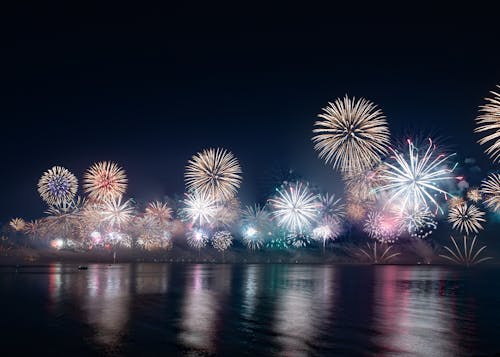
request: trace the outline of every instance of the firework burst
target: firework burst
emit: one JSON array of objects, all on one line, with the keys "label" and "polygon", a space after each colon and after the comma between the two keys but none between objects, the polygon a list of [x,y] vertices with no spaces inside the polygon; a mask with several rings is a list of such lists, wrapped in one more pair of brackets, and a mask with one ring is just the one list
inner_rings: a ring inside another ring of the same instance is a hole
[{"label": "firework burst", "polygon": [[227,250],[232,244],[233,238],[230,232],[228,231],[218,231],[213,235],[212,240],[212,246],[217,250],[221,252],[223,252]]},{"label": "firework burst", "polygon": [[356,200],[349,200],[346,207],[346,215],[348,219],[348,220],[356,222],[362,221],[365,217],[367,213],[367,211],[364,205],[360,202]]},{"label": "firework burst", "polygon": [[475,203],[477,203],[481,201],[482,199],[482,195],[480,189],[475,187],[476,188],[472,188],[467,191],[467,199]]},{"label": "firework burst", "polygon": [[205,232],[200,229],[193,229],[187,233],[187,244],[191,247],[198,249],[205,247],[209,240],[208,236]]},{"label": "firework burst", "polygon": [[165,203],[158,201],[153,202],[149,203],[145,210],[145,216],[146,216],[157,221],[161,224],[164,224],[172,219],[173,210]]},{"label": "firework burst", "polygon": [[186,194],[186,197],[183,201],[184,206],[181,210],[181,216],[195,224],[201,226],[205,224],[210,224],[213,220],[215,216],[217,208],[214,201],[208,194],[195,191],[191,193]]},{"label": "firework burst", "polygon": [[102,201],[113,199],[123,195],[127,187],[127,178],[124,170],[115,163],[106,161],[93,164],[86,172],[84,175],[83,187],[85,191],[91,199]]},{"label": "firework burst", "polygon": [[449,211],[448,221],[452,224],[452,228],[464,232],[468,235],[470,233],[477,233],[483,229],[482,222],[487,221],[483,218],[485,213],[481,211],[478,207],[473,204],[464,203],[464,204],[451,208]]},{"label": "firework burst", "polygon": [[338,98],[334,103],[330,103],[327,107],[323,108],[324,113],[318,115],[322,120],[316,121],[313,131],[316,135],[312,139],[315,144],[314,148],[318,151],[319,158],[324,159],[326,163],[343,172],[353,171],[357,172],[371,168],[380,161],[380,157],[387,153],[390,137],[386,119],[381,110],[373,103],[365,99],[350,99],[347,95],[342,99]]},{"label": "firework burst", "polygon": [[333,240],[337,239],[340,235],[342,230],[340,221],[336,219],[327,216],[321,220],[317,226],[313,229],[312,234],[312,238],[316,240],[323,240],[323,246],[325,246],[327,240]]},{"label": "firework burst", "polygon": [[112,227],[116,227],[120,228],[124,224],[128,223],[133,217],[134,208],[132,204],[132,200],[127,200],[122,202],[122,196],[118,196],[120,197],[114,199],[108,200],[104,203],[103,208],[101,213],[102,217],[102,221],[108,224]]},{"label": "firework burst", "polygon": [[242,173],[241,168],[237,160],[232,153],[224,149],[217,148],[217,149],[210,148],[194,155],[186,167],[185,178],[187,189],[197,191],[206,194],[214,200],[226,200],[234,197],[240,185],[242,179],[241,175]]},{"label": "firework burst", "polygon": [[247,206],[242,212],[242,217],[241,222],[243,229],[243,241],[247,248],[254,250],[260,249],[263,246],[266,235],[271,230],[270,223],[271,218],[269,212],[264,208],[259,205]]},{"label": "firework burst", "polygon": [[14,231],[19,232],[23,231],[25,229],[26,223],[24,219],[20,218],[14,218],[10,220],[9,225]]},{"label": "firework burst", "polygon": [[38,183],[38,191],[42,199],[49,205],[60,205],[73,199],[76,194],[78,187],[78,182],[76,177],[70,171],[63,167],[59,166],[54,166],[43,174]]},{"label": "firework burst", "polygon": [[272,208],[272,217],[277,220],[279,226],[284,227],[291,232],[301,232],[311,226],[312,222],[316,220],[318,213],[318,206],[317,195],[310,192],[307,185],[297,182],[297,183],[285,186],[281,189],[277,189],[277,196],[269,200]]},{"label": "firework burst", "polygon": [[386,182],[381,177],[383,164],[377,164],[374,168],[358,172],[349,172],[344,174],[343,177],[348,194],[349,192],[349,198],[359,201],[367,202],[365,201],[373,202],[377,200],[377,188],[384,185]]},{"label": "firework burst", "polygon": [[423,206],[424,207],[419,207],[415,210],[406,210],[402,212],[399,212],[403,223],[411,237],[418,238],[427,238],[437,227],[437,222],[434,215],[427,207]]},{"label": "firework burst", "polygon": [[391,243],[397,240],[403,231],[404,227],[400,216],[386,211],[374,211],[369,213],[365,222],[363,229],[371,238],[383,243]]},{"label": "firework burst", "polygon": [[463,237],[463,242],[462,247],[458,245],[454,237],[450,236],[453,244],[453,247],[444,246],[444,248],[447,252],[447,254],[440,254],[439,256],[457,264],[468,266],[475,265],[488,260],[492,259],[492,257],[486,257],[480,258],[481,253],[486,249],[486,246],[482,246],[482,247],[476,250],[475,245],[477,236],[474,236],[471,243],[469,238],[466,236]]},{"label": "firework burst", "polygon": [[309,234],[292,232],[293,233],[289,233],[286,237],[286,244],[288,247],[301,248],[309,246],[312,242],[311,237]]},{"label": "firework burst", "polygon": [[438,209],[440,208],[434,196],[440,194],[447,198],[448,192],[441,188],[440,183],[456,178],[451,175],[455,167],[451,169],[444,167],[449,159],[455,155],[435,154],[436,149],[431,139],[429,139],[429,146],[422,154],[409,139],[408,144],[409,151],[407,156],[394,150],[394,162],[386,162],[381,177],[388,183],[378,188],[377,191],[390,193],[390,197],[386,203],[390,204],[397,201],[401,210],[415,210],[422,206],[428,207],[431,203]]},{"label": "firework burst", "polygon": [[[481,114],[476,119],[476,124],[477,126],[474,131],[486,135],[477,142],[481,145],[490,145],[485,149],[485,153],[491,157],[494,163],[500,161],[500,94],[491,90],[492,98],[484,98],[488,103],[482,106],[480,109]],[[500,85],[496,87],[500,89]]]},{"label": "firework burst", "polygon": [[345,217],[345,206],[340,198],[336,198],[335,195],[326,193],[318,196],[318,207],[319,211],[318,213],[320,217],[324,219],[328,219],[340,221]]},{"label": "firework burst", "polygon": [[354,251],[354,255],[363,260],[367,260],[374,264],[384,264],[388,263],[400,254],[400,252],[391,252],[394,246],[389,245],[389,246],[383,243],[373,242],[375,243],[366,243],[366,247],[359,247]]},{"label": "firework burst", "polygon": [[484,203],[492,211],[496,212],[500,210],[500,174],[490,174],[487,179],[482,182],[481,187],[481,192],[485,197]]}]

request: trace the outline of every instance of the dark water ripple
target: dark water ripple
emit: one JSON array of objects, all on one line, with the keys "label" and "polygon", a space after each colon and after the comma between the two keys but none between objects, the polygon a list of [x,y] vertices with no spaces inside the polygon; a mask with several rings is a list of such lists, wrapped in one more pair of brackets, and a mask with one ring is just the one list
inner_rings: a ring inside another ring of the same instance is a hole
[{"label": "dark water ripple", "polygon": [[55,263],[47,266],[16,268],[0,267],[2,353],[6,355],[176,355],[199,356],[213,355],[244,356],[268,355],[297,356],[343,355],[352,356],[459,356],[494,355],[500,353],[500,290],[499,269],[494,267],[470,270],[453,269],[444,267],[288,265],[182,265],[154,264],[91,265],[87,271],[77,271],[76,266]]}]

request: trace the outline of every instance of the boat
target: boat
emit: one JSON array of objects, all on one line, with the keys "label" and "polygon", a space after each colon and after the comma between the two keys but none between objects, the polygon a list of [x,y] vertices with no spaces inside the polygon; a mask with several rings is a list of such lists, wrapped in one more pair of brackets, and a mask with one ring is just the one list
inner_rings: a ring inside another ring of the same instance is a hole
[{"label": "boat", "polygon": [[86,266],[80,265],[79,267],[78,265],[78,270],[86,270],[89,268]]}]

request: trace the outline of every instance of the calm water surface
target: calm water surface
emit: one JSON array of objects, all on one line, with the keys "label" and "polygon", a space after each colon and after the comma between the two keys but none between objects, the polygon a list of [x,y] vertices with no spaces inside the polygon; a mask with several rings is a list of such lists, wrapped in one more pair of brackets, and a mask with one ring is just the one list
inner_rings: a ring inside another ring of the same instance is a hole
[{"label": "calm water surface", "polygon": [[82,355],[216,355],[240,356],[273,355],[291,356],[314,355],[390,356],[467,356],[500,354],[500,269],[465,270],[437,267],[293,265],[180,265],[156,264],[90,265],[88,271],[78,271],[75,265],[56,264],[18,269],[11,267],[0,268],[0,325],[2,355],[24,354],[77,356]]}]

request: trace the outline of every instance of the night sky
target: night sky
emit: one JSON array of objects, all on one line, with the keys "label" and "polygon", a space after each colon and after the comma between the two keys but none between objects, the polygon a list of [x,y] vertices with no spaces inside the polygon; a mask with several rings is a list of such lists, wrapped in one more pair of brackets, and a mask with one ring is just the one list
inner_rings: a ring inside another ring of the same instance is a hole
[{"label": "night sky", "polygon": [[128,195],[142,201],[184,192],[183,174],[186,161],[200,149],[217,145],[229,149],[240,159],[244,174],[240,198],[247,204],[263,200],[267,178],[278,168],[291,168],[303,177],[332,192],[342,193],[343,188],[338,175],[318,158],[311,143],[312,129],[316,116],[328,102],[346,94],[375,101],[387,116],[393,138],[399,138],[409,131],[437,133],[458,151],[460,159],[475,158],[484,175],[495,168],[484,154],[473,131],[478,106],[500,80],[500,41],[497,12],[490,9],[460,9],[453,12],[442,9],[368,9],[356,3],[351,7],[314,8],[266,7],[258,9],[231,7],[200,7],[190,3],[184,7],[144,8],[126,7],[23,7],[4,13],[2,87],[2,172],[0,222],[19,215],[28,219],[42,216],[44,205],[36,192],[36,184],[42,172],[54,165],[63,165],[80,178],[87,167],[98,160],[114,160],[127,170],[129,181]]}]

